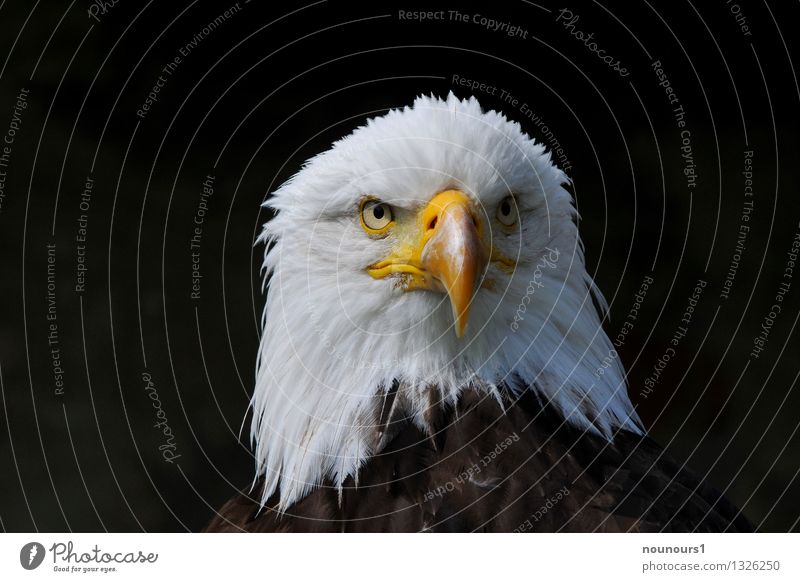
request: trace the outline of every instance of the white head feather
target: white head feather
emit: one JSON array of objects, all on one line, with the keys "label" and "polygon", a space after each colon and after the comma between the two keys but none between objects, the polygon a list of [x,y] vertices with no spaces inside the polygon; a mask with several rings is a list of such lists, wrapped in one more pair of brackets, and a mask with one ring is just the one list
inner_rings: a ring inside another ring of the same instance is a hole
[{"label": "white head feather", "polygon": [[[446,402],[453,402],[467,385],[492,393],[513,374],[558,408],[574,425],[609,436],[618,428],[641,432],[640,423],[627,395],[625,372],[616,357],[608,367],[612,345],[602,329],[598,307],[605,310],[605,302],[586,271],[570,194],[562,187],[569,179],[550,162],[550,154],[497,111],[483,112],[475,99],[460,100],[451,94],[446,100],[420,96],[413,105],[372,120],[312,159],[265,203],[278,214],[266,224],[261,240],[268,244],[264,265],[269,280],[253,405],[252,437],[256,445],[257,474],[265,478],[264,501],[279,489],[281,509],[285,509],[327,478],[338,486],[375,452],[374,402],[396,379],[404,387],[409,417],[420,419],[428,400],[424,396],[430,386],[437,386]],[[464,338],[453,333],[453,316],[446,295],[425,291],[403,292],[388,279],[374,280],[364,269],[386,255],[390,241],[368,237],[359,224],[359,202],[368,194],[400,208],[421,209],[437,192],[456,187],[471,196],[490,224],[501,200],[515,192],[521,228],[513,235],[492,232],[492,244],[517,262],[512,274],[490,262],[485,275],[495,283],[475,293]]]}]

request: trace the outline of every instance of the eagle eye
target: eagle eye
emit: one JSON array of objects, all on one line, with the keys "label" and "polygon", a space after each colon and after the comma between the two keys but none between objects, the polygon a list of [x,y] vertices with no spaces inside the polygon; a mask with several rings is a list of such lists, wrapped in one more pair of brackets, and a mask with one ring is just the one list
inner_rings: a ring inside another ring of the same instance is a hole
[{"label": "eagle eye", "polygon": [[360,217],[362,226],[367,233],[372,234],[385,234],[394,222],[394,214],[391,206],[376,199],[367,199],[362,202],[361,206]]},{"label": "eagle eye", "polygon": [[510,227],[515,225],[518,219],[518,209],[516,201],[513,196],[509,196],[504,199],[501,202],[498,206],[496,215],[497,219],[503,226]]}]

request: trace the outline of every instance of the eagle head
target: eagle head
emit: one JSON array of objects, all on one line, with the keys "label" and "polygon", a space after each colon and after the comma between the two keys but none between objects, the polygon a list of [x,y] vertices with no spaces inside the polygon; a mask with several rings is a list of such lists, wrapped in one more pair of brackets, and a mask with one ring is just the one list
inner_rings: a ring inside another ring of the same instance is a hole
[{"label": "eagle head", "polygon": [[421,96],[410,106],[373,119],[310,160],[264,203],[276,213],[263,229],[267,295],[253,404],[252,436],[256,446],[257,474],[264,478],[264,501],[277,492],[283,509],[326,479],[339,486],[383,446],[376,412],[392,389],[400,391],[393,402],[399,413],[423,427],[428,407],[455,402],[466,387],[496,398],[502,390],[534,390],[577,425],[608,436],[616,426],[638,431],[638,421],[627,397],[624,372],[600,323],[605,303],[586,270],[567,176],[551,162],[551,154],[498,111],[483,111],[475,98],[461,100],[450,94],[445,100]]}]

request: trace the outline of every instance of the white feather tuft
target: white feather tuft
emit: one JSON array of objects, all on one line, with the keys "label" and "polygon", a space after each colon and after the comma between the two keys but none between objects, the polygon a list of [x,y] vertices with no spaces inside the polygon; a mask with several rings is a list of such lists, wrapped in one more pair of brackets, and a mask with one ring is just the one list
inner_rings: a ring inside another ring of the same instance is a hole
[{"label": "white feather tuft", "polygon": [[[278,213],[265,227],[259,240],[267,245],[264,266],[268,289],[254,395],[252,433],[256,449],[257,475],[265,477],[264,501],[279,489],[282,511],[327,478],[339,487],[376,451],[374,407],[394,380],[400,381],[408,417],[421,418],[430,400],[426,396],[430,386],[438,386],[445,400],[453,403],[468,384],[493,394],[513,373],[555,405],[575,425],[608,436],[619,427],[641,433],[640,423],[628,398],[624,371],[618,359],[598,374],[612,347],[593,301],[606,310],[605,301],[586,271],[571,198],[563,186],[569,179],[550,162],[550,154],[497,111],[483,112],[475,98],[460,100],[451,94],[446,100],[420,96],[413,105],[372,120],[310,161],[265,203]],[[373,280],[364,267],[384,257],[391,241],[371,239],[358,225],[358,204],[366,193],[402,208],[418,209],[440,190],[458,187],[477,200],[491,220],[498,202],[514,191],[520,206],[521,233],[513,236],[495,235],[492,244],[518,263],[512,275],[491,264],[487,274],[496,284],[475,294],[465,338],[455,338],[450,307],[445,296],[425,291],[401,292],[388,280]]]}]

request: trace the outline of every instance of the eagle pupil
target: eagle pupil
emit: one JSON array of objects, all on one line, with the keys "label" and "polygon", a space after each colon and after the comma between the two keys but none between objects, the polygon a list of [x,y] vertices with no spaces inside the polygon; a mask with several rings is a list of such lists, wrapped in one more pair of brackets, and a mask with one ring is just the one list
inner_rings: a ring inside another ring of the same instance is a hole
[{"label": "eagle pupil", "polygon": [[510,215],[511,210],[510,203],[506,200],[502,202],[501,206],[501,210],[502,214],[506,216]]}]

